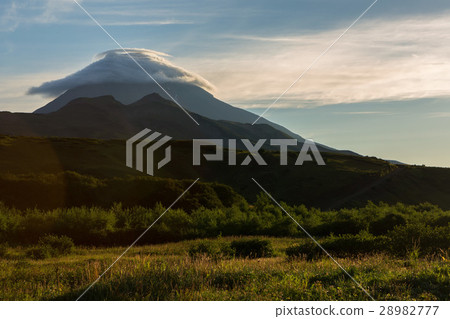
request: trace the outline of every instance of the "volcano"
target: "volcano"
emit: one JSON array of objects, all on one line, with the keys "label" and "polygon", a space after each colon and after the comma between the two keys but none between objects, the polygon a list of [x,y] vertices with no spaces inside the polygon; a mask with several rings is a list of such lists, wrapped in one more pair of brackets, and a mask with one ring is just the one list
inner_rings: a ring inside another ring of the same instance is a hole
[{"label": "volcano", "polygon": [[[33,113],[37,114],[49,114],[57,112],[79,98],[94,98],[106,96],[110,96],[116,101],[124,105],[131,105],[149,95],[155,93],[164,99],[169,101],[174,99],[186,110],[206,119],[244,124],[254,126],[255,132],[260,130],[254,125],[250,125],[258,118],[256,114],[233,106],[215,98],[213,94],[214,88],[207,80],[196,74],[174,65],[166,59],[167,55],[154,51],[142,49],[127,49],[128,55],[121,50],[112,50],[99,54],[93,63],[81,70],[61,79],[45,83],[38,87],[31,88],[28,94],[57,95],[55,99]],[[304,138],[284,127],[261,117],[256,124],[270,126],[277,132],[289,137],[297,139],[300,143],[304,143]],[[185,113],[183,126],[189,125],[197,126]],[[319,145],[322,149],[331,152],[342,152],[324,145]],[[163,127],[160,131],[167,131]],[[248,132],[253,130],[247,127]],[[189,131],[195,131],[194,127]],[[75,104],[80,105],[79,101]]]}]

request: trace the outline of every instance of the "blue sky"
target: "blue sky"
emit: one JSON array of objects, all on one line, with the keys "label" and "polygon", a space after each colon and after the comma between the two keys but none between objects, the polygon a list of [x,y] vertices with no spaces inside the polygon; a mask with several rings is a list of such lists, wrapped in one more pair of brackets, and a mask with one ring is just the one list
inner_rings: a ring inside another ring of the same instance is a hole
[{"label": "blue sky", "polygon": [[[450,166],[450,2],[442,0],[380,0],[265,116],[287,127],[303,136],[337,148],[351,149],[362,154],[433,166]],[[200,75],[215,86],[214,95],[227,102],[259,114],[305,70],[316,57],[340,35],[373,1],[369,0],[213,1],[84,0],[79,2],[125,47],[149,49],[167,53],[172,63]],[[62,78],[86,67],[96,54],[118,47],[84,13],[72,0],[7,0],[0,3],[0,110],[31,111],[47,103],[51,98],[35,95],[26,95],[27,90],[44,82]]]}]

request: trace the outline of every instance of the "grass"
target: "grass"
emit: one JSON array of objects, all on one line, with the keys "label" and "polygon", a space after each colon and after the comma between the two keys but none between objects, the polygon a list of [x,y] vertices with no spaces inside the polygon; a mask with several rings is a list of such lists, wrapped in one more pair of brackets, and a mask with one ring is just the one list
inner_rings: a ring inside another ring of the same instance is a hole
[{"label": "grass", "polygon": [[[287,259],[284,249],[307,239],[275,238],[265,238],[270,240],[274,251],[273,257],[252,259],[242,258],[227,259],[191,258],[188,254],[189,248],[201,240],[137,247],[133,248],[84,296],[83,300],[368,300],[367,296],[326,256],[312,262],[301,259]],[[25,248],[16,247],[8,249],[0,260],[0,300],[75,300],[123,251],[125,247],[103,248],[76,248],[70,255],[42,260],[33,260],[26,257]],[[374,254],[336,259],[376,300],[447,300],[450,293],[450,263],[441,256],[422,258],[415,256],[396,258],[383,254]],[[211,240],[230,243],[237,238],[231,237]]]}]

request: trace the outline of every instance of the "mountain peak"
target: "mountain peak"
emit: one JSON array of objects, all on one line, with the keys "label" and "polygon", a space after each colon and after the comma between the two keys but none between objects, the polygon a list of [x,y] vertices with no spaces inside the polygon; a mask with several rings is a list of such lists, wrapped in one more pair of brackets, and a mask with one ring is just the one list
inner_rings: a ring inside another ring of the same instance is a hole
[{"label": "mountain peak", "polygon": [[78,114],[82,113],[103,112],[108,113],[119,110],[124,105],[118,101],[111,95],[103,95],[105,96],[91,97],[83,97],[77,98],[71,101],[61,108],[52,114],[71,113]]},{"label": "mountain peak", "polygon": [[121,103],[115,99],[114,96],[110,95],[101,95],[103,96],[91,97],[80,97],[73,100],[68,103],[68,105],[74,103],[84,103],[89,102],[100,103],[104,104],[105,103],[115,103],[113,104]]},{"label": "mountain peak", "polygon": [[172,101],[167,100],[157,93],[152,93],[145,96],[133,103],[130,104],[145,104],[158,102],[160,103],[164,103],[166,104]]}]

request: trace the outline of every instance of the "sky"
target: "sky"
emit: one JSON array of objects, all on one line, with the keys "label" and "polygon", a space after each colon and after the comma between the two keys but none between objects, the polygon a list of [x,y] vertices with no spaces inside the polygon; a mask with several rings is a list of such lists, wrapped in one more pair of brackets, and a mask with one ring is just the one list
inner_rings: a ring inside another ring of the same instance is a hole
[{"label": "sky", "polygon": [[[339,149],[349,149],[361,154],[413,164],[450,167],[450,2],[446,0],[380,0],[325,54],[311,68],[264,116],[305,137]],[[203,81],[216,97],[235,106],[260,114],[306,70],[355,20],[374,0],[215,1],[155,0],[84,0],[79,1],[123,47],[153,50],[168,64],[197,81]],[[97,54],[119,48],[72,0],[5,0],[0,3],[0,111],[30,112],[46,104],[54,98],[51,94],[29,90],[50,82],[75,74],[99,58]]]}]

